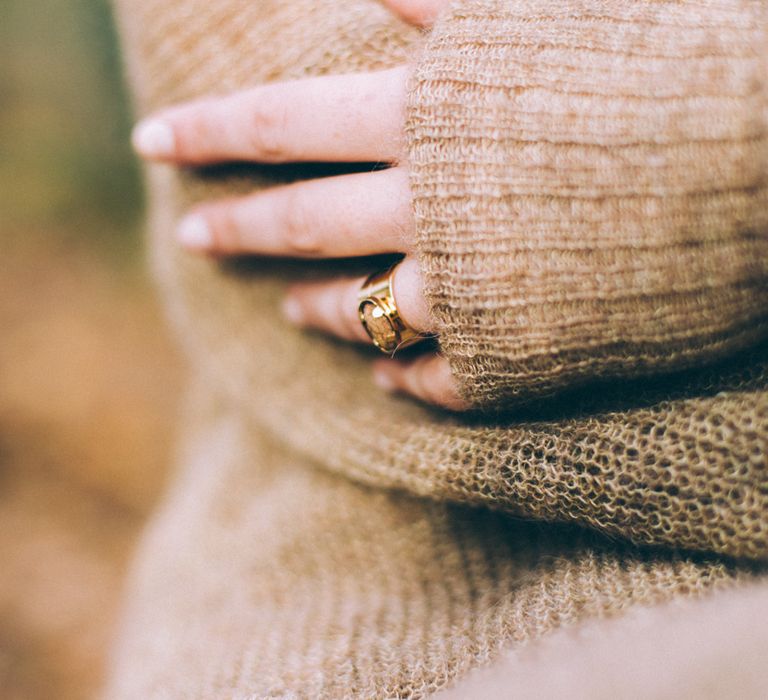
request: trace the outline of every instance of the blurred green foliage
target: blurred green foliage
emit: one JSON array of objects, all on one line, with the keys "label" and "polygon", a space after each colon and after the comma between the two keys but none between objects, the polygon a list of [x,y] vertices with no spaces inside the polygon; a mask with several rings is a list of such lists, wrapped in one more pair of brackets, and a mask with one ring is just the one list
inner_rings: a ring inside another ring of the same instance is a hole
[{"label": "blurred green foliage", "polygon": [[1,0],[0,5],[0,236],[7,243],[23,244],[24,240],[44,236],[63,242],[85,244],[125,262],[136,260],[138,222],[141,211],[141,191],[136,163],[129,150],[130,111],[122,81],[119,51],[108,0]]}]

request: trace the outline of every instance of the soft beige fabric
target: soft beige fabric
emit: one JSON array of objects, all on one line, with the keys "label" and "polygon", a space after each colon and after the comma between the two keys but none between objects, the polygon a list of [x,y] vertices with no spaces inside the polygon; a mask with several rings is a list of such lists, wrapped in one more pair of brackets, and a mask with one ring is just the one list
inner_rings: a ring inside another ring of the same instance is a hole
[{"label": "soft beige fabric", "polygon": [[427,273],[431,305],[440,323],[442,345],[468,397],[483,406],[530,398],[599,377],[629,377],[700,364],[765,338],[768,327],[768,114],[768,48],[766,4],[743,0],[633,2],[626,0],[475,0],[458,2],[433,32],[410,94],[409,123],[411,166],[420,248]]},{"label": "soft beige fabric", "polygon": [[[149,173],[154,264],[170,314],[198,377],[177,481],[140,551],[108,697],[420,697],[494,657],[500,649],[585,618],[613,616],[633,605],[692,595],[761,574],[768,551],[768,353],[760,314],[766,300],[763,141],[764,72],[759,48],[766,30],[761,3],[625,2],[524,4],[463,0],[426,36],[400,22],[373,0],[173,0],[126,0],[118,3],[129,69],[140,112],[193,96],[306,75],[389,67],[411,58],[418,66],[411,85],[407,120],[420,253],[442,346],[477,411],[460,417],[379,393],[370,380],[371,351],[291,329],[279,318],[279,300],[286,283],[310,276],[369,270],[373,261],[311,263],[250,260],[221,265],[179,254],[171,236],[177,217],[195,200],[333,172],[336,168],[235,166],[181,174],[157,165]],[[699,554],[635,548],[626,542],[688,547]],[[568,525],[527,525],[507,516],[527,516]],[[744,156],[746,134],[753,134],[755,158]],[[531,113],[536,104],[556,111],[548,117]],[[650,143],[631,145],[634,128]],[[703,84],[693,55],[707,68]],[[743,557],[734,562],[705,552]]]},{"label": "soft beige fabric", "polygon": [[750,572],[718,559],[645,552],[571,528],[522,523],[484,510],[420,500],[408,495],[357,485],[297,456],[255,429],[225,402],[217,406],[203,401],[206,385],[190,397],[186,437],[180,456],[183,466],[137,557],[110,686],[104,696],[110,700],[149,698],[422,698],[479,665],[490,662],[507,644],[522,645],[560,627],[585,619],[613,617],[638,604],[651,604],[680,596],[700,596],[710,589],[727,587],[750,580]]}]

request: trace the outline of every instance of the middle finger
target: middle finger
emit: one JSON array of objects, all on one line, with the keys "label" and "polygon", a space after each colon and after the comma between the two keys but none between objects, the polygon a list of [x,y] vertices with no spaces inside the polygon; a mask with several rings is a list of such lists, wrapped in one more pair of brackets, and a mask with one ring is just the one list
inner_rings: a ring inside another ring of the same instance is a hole
[{"label": "middle finger", "polygon": [[408,175],[404,168],[398,167],[370,173],[361,173],[324,178],[278,187],[248,196],[199,205],[180,223],[178,233],[180,242],[190,249],[219,254],[250,254],[314,258],[366,256],[384,253],[411,253],[414,230]]}]

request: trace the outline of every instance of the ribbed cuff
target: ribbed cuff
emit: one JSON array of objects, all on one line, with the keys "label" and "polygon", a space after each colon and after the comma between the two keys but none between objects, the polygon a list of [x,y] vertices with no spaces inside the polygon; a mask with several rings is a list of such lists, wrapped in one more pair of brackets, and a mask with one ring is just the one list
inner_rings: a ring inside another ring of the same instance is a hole
[{"label": "ribbed cuff", "polygon": [[767,61],[764,4],[730,0],[709,3],[542,0],[458,0],[433,29],[418,60],[409,91],[407,131],[418,250],[431,309],[447,356],[465,399],[480,408],[500,407],[548,395],[595,379],[640,376],[703,364],[768,335],[768,151],[765,126]]}]

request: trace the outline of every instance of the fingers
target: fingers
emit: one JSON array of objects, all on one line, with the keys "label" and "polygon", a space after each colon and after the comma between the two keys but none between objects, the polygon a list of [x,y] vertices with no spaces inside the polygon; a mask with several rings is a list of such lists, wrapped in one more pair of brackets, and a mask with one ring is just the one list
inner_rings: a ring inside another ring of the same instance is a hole
[{"label": "fingers", "polygon": [[[290,290],[284,301],[283,310],[288,320],[298,325],[332,334],[342,339],[367,343],[371,342],[358,317],[358,294],[365,280],[359,278],[297,284]],[[387,359],[376,362],[374,366],[374,380],[383,390],[408,394],[423,401],[455,411],[467,410],[468,405],[460,396],[448,363],[443,357],[431,353],[406,361]],[[421,332],[428,333],[432,331],[419,268],[415,259],[407,257],[396,268],[393,287],[397,307],[401,317],[408,325]]]},{"label": "fingers", "polygon": [[244,197],[200,205],[181,221],[178,231],[179,241],[191,250],[220,254],[250,254],[313,258],[348,257],[411,251],[414,237],[414,225],[410,202],[409,174],[402,168],[392,168],[381,171],[316,179],[275,188]]},{"label": "fingers", "polygon": [[209,98],[168,109],[140,123],[133,133],[133,145],[144,158],[193,165],[201,165],[224,161],[245,160],[266,163],[280,163],[296,161],[339,162],[397,162],[403,153],[402,128],[404,116],[406,69],[401,67],[384,71],[326,76],[260,86],[223,97]]},{"label": "fingers", "polygon": [[466,410],[469,406],[460,396],[448,362],[444,357],[434,354],[426,354],[409,361],[389,360],[379,360],[374,365],[374,379],[377,385],[387,391],[408,394],[428,403],[456,411]]},{"label": "fingers", "polygon": [[[211,98],[165,110],[139,124],[132,135],[135,148],[143,157],[185,165],[202,165],[231,160],[277,163],[301,161],[397,163],[403,156],[402,128],[407,70],[403,67],[386,71],[330,76],[262,86],[225,97]],[[251,254],[302,257],[345,257],[400,252],[407,256],[396,268],[393,286],[399,313],[405,323],[420,332],[431,333],[432,329],[418,264],[412,257],[413,228],[407,172],[399,167],[377,172],[342,176],[293,184],[245,197],[200,205],[181,222],[178,233],[181,242],[191,249],[224,254]],[[364,278],[296,284],[284,300],[285,317],[299,325],[330,333],[347,340],[371,343],[358,317],[358,297]],[[412,361],[377,364],[376,377],[378,384],[454,410],[464,409],[445,359],[431,354]],[[439,0],[385,0],[391,7],[419,25],[430,23],[444,3]]]},{"label": "fingers", "polygon": [[[370,339],[363,328],[358,315],[358,295],[365,279],[357,278],[298,284],[291,288],[284,302],[283,311],[288,320],[302,327],[311,328],[332,334],[342,339],[370,343]],[[415,259],[405,258],[396,268],[393,284],[393,289],[399,314],[405,323],[418,331],[428,333],[432,331],[427,304],[424,294],[421,273]]]},{"label": "fingers", "polygon": [[381,0],[387,6],[406,21],[417,26],[429,26],[435,21],[443,9],[447,7],[449,0]]}]

